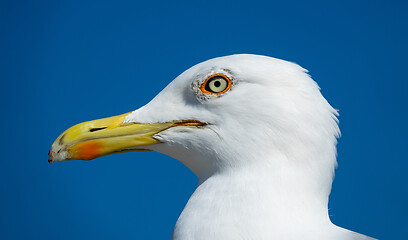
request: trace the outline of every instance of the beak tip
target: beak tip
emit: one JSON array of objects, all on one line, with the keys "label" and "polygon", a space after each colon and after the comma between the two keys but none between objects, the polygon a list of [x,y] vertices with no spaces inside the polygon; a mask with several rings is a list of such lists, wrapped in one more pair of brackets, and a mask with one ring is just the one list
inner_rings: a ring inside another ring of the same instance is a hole
[{"label": "beak tip", "polygon": [[54,161],[53,159],[54,157],[53,151],[49,150],[48,155],[49,156],[48,161],[51,165]]}]

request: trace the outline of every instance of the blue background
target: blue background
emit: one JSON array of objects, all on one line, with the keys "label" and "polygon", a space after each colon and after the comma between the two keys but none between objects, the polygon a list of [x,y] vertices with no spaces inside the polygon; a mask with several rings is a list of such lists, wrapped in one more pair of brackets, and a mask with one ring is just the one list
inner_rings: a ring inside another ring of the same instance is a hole
[{"label": "blue background", "polygon": [[169,239],[176,221],[198,180],[185,166],[173,159],[155,152],[129,153],[108,156],[90,162],[76,161],[48,165],[47,153],[53,141],[63,130],[79,122],[125,113],[144,105],[181,72],[193,65],[210,58],[237,53],[252,53],[272,56],[296,62],[308,69],[322,89],[323,94],[334,107],[340,109],[340,126],[343,133],[338,146],[339,164],[330,200],[330,216],[335,224],[371,236],[384,239],[408,239],[407,219],[407,119],[407,1],[350,0],[336,1],[233,1],[229,2],[219,1],[139,1],[0,1],[0,92],[1,107],[0,196],[0,239]]}]

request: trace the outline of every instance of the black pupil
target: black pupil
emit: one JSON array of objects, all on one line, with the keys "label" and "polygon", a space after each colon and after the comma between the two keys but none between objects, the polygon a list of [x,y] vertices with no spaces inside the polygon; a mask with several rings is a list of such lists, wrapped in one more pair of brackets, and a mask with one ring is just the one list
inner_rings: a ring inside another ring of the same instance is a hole
[{"label": "black pupil", "polygon": [[[209,92],[215,93],[219,93],[220,92],[224,90],[222,89],[216,89],[220,87],[221,87],[223,83],[222,81],[226,81],[223,77],[219,77],[217,76],[208,80],[205,86],[205,90]],[[212,87],[209,86],[211,85]],[[212,88],[214,89],[211,89]]]}]

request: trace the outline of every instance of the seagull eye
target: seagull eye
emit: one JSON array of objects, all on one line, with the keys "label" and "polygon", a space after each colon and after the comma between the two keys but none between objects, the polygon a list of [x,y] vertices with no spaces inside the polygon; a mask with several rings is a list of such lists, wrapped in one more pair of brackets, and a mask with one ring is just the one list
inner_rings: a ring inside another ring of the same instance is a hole
[{"label": "seagull eye", "polygon": [[218,74],[210,77],[203,83],[201,87],[201,91],[205,93],[216,94],[221,94],[226,92],[230,88],[231,84],[231,82],[229,78],[224,75],[220,74]]}]

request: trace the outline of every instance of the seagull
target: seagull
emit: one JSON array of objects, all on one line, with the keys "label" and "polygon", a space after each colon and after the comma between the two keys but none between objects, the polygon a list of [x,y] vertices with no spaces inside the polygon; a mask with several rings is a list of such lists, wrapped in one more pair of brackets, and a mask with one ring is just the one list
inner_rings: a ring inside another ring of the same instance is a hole
[{"label": "seagull", "polygon": [[110,154],[134,151],[157,151],[180,161],[190,169],[199,179],[198,185],[181,214],[175,226],[171,239],[176,240],[356,240],[374,239],[336,226],[331,222],[328,212],[328,201],[335,169],[337,165],[336,156],[337,139],[340,135],[336,110],[323,97],[316,82],[308,75],[308,71],[294,63],[270,57],[250,54],[238,54],[208,60],[192,67],[181,74],[147,104],[132,112],[112,117],[77,124],[64,132],[55,140],[49,153],[49,162],[72,160],[90,160]]}]

